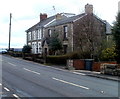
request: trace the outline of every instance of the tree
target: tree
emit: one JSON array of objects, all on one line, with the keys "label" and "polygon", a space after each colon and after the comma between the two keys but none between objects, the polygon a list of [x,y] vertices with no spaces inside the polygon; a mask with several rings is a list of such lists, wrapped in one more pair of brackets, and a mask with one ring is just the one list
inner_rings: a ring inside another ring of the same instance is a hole
[{"label": "tree", "polygon": [[55,34],[51,36],[53,37],[50,37],[50,42],[49,43],[50,49],[55,55],[57,51],[62,49],[62,44],[59,38],[58,37],[57,33],[53,33]]},{"label": "tree", "polygon": [[31,51],[32,47],[29,45],[24,45],[22,51],[24,53],[31,53]]},{"label": "tree", "polygon": [[115,22],[113,27],[112,30],[113,35],[115,42],[116,46],[115,47],[115,51],[117,55],[116,58],[117,63],[120,64],[120,12],[119,12],[116,18],[116,22]]},{"label": "tree", "polygon": [[87,52],[87,54],[89,53],[90,58],[94,58],[96,55],[97,57],[101,48],[103,37],[105,37],[105,24],[98,19],[92,14],[89,14],[83,17],[79,20],[75,22],[74,23],[74,36],[73,34],[74,39],[75,45],[74,45],[76,50],[80,50],[82,54],[83,53]]}]

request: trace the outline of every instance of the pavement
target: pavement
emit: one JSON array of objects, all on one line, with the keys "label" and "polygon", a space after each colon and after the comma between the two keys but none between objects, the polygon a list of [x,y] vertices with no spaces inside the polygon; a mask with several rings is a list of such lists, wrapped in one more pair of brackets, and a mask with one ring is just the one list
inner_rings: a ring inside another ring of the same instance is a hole
[{"label": "pavement", "polygon": [[[102,74],[99,72],[92,71],[84,70],[71,70],[69,71],[80,73],[82,73],[88,76],[95,77],[108,80],[119,81],[120,83],[120,77],[119,76],[115,76],[107,74]],[[69,70],[65,67],[67,66],[55,65],[50,65],[56,68],[64,69],[65,70]]]},{"label": "pavement", "polygon": [[90,76],[104,79],[108,80],[119,81],[120,83],[120,77],[118,76],[109,75],[105,74],[101,74],[100,72],[91,71],[83,70],[73,70],[76,72],[84,73],[88,76]]}]

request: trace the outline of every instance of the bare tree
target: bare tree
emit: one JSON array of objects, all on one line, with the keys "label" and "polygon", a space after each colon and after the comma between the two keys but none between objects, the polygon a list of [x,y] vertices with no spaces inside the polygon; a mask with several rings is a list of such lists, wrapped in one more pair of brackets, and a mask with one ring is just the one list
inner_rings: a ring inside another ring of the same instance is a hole
[{"label": "bare tree", "polygon": [[103,21],[97,18],[92,14],[87,14],[87,15],[83,17],[79,20],[75,21],[73,26],[74,31],[73,35],[74,43],[75,50],[79,50],[82,52],[80,53],[89,52],[91,58],[94,58],[95,55],[97,55],[101,47],[102,40],[104,36],[105,32],[105,24],[102,22]]}]

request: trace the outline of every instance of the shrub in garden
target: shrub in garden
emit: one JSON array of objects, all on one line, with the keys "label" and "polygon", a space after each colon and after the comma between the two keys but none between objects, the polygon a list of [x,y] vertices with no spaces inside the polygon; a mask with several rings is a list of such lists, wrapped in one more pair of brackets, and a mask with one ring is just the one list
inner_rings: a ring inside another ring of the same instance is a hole
[{"label": "shrub in garden", "polygon": [[107,61],[112,60],[114,60],[116,55],[115,51],[115,47],[113,46],[114,47],[104,49],[101,54],[101,60]]},{"label": "shrub in garden", "polygon": [[22,51],[24,53],[31,53],[31,51],[32,47],[28,45],[24,45]]},{"label": "shrub in garden", "polygon": [[71,52],[73,53],[69,53],[64,55],[56,55],[58,56],[54,55],[47,56],[47,63],[60,64],[64,64],[65,65],[66,64],[68,59],[78,59],[79,57],[78,53],[76,52]]}]

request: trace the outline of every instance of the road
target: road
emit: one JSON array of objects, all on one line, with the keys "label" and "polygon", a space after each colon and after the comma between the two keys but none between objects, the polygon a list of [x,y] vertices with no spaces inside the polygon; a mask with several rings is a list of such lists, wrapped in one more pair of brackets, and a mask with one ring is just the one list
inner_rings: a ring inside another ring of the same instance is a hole
[{"label": "road", "polygon": [[113,99],[113,97],[118,97],[118,82],[116,81],[102,79],[88,76],[82,73],[76,73],[71,71],[59,69],[60,68],[56,68],[49,66],[45,66],[41,64],[35,63],[31,61],[27,61],[22,59],[15,58],[8,56],[0,55],[0,63],[2,67],[1,69],[2,69],[2,79],[0,83],[0,88],[2,88],[2,92],[0,92],[2,97],[15,97],[19,99],[20,99],[23,97],[33,97],[34,99],[37,97],[64,97],[65,99],[68,97],[82,97],[81,99],[84,97],[111,97],[111,99]]}]

